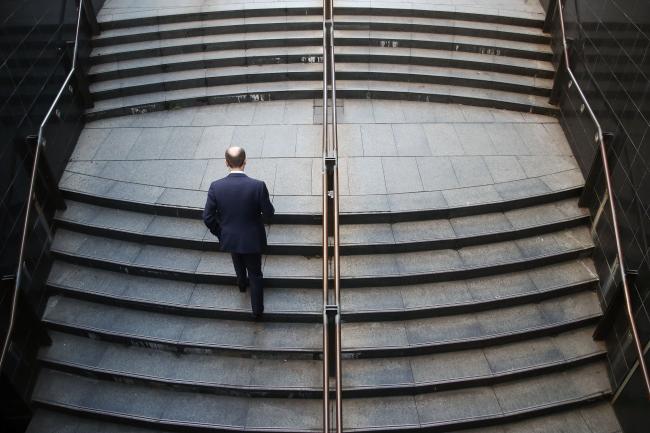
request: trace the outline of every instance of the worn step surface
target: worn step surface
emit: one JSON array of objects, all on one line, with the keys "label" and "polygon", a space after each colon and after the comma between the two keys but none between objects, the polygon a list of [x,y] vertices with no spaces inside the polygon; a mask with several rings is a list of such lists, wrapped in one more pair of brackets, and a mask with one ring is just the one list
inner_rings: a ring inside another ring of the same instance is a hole
[{"label": "worn step surface", "polygon": [[[588,228],[575,227],[544,235],[531,236],[520,239],[459,248],[388,254],[366,254],[342,257],[341,264],[342,283],[346,286],[389,285],[438,281],[450,281],[525,269],[581,257],[589,254],[593,246]],[[157,275],[180,280],[197,282],[232,283],[234,279],[230,254],[214,251],[200,251],[117,240],[59,229],[51,249],[55,257],[72,262],[147,275]],[[321,261],[317,257],[290,255],[267,255],[263,260],[262,269],[269,287],[278,287],[285,284],[291,287],[318,287],[321,270]]]},{"label": "worn step surface", "polygon": [[[542,416],[526,420],[506,422],[497,426],[463,430],[468,433],[528,433],[532,431],[549,433],[565,430],[583,433],[617,433],[621,432],[611,405],[605,402],[598,402],[584,406],[578,410],[570,410]],[[119,425],[104,421],[81,418],[40,408],[36,410],[35,422],[29,425],[28,433],[50,433],[52,425],[68,426],[72,431],[105,431],[105,429],[117,433],[160,433],[168,430],[162,430],[155,427],[150,428]]]},{"label": "worn step surface", "polygon": [[[57,295],[50,297],[44,317],[45,324],[52,328],[87,336],[93,335],[109,340],[162,347],[175,351],[222,351],[253,354],[293,354],[297,356],[315,356],[320,352],[321,338],[321,324],[292,322],[257,322],[211,318],[181,316],[170,313],[159,313],[112,306]],[[595,294],[587,291],[546,300],[538,303],[499,308],[473,313],[460,313],[449,316],[393,321],[344,323],[343,328],[343,350],[346,355],[356,357],[403,356],[480,346],[485,344],[500,343],[560,332],[593,323],[601,315]]]},{"label": "worn step surface", "polygon": [[[320,427],[321,406],[317,400],[260,398],[245,398],[156,389],[140,385],[113,383],[45,369],[35,391],[34,402],[40,407],[66,409],[74,413],[99,414],[107,418],[120,419],[147,426],[169,428],[182,421],[186,431],[207,427],[214,429],[222,428],[252,431],[266,431],[269,424],[285,431],[317,431]],[[450,429],[475,426],[481,423],[512,421],[522,416],[539,415],[558,410],[559,403],[576,404],[597,401],[609,396],[609,385],[606,378],[604,363],[597,362],[557,373],[490,386],[472,387],[459,391],[446,391],[409,397],[358,398],[348,399],[346,407],[347,429],[359,431],[390,431],[408,427],[415,428],[444,427]],[[469,413],[462,402],[475,402],[474,409]],[[61,399],[60,389],[66,389],[65,398]],[[97,393],[96,388],[101,385],[103,392]]]},{"label": "worn step surface", "polygon": [[[154,383],[166,388],[226,395],[322,398],[322,366],[320,360],[257,358],[236,356],[196,354],[179,354],[146,347],[130,346],[103,340],[94,340],[56,331],[52,332],[53,344],[42,351],[39,357],[41,363],[51,369],[119,382]],[[537,376],[590,363],[604,357],[604,347],[588,338],[591,328],[586,327],[552,336],[532,339],[525,341],[442,354],[389,358],[348,359],[343,373],[344,397],[372,396],[380,393],[384,395],[405,395],[464,388],[470,386],[501,383],[527,376]],[[283,371],[281,376],[269,373]]]},{"label": "worn step surface", "polygon": [[[342,224],[341,229],[342,254],[380,253],[412,251],[466,246],[522,238],[532,234],[541,234],[585,224],[588,217],[586,210],[577,206],[577,199],[567,199],[554,203],[520,208],[506,211],[446,219],[427,219],[391,223],[359,224]],[[117,209],[69,200],[65,211],[59,212],[55,218],[57,226],[74,231],[116,239],[143,242],[151,244],[182,247],[192,249],[214,251],[218,249],[218,239],[209,232],[201,220],[158,215]],[[320,254],[322,231],[318,224],[274,224],[267,227],[268,245],[266,252],[270,254],[289,253],[312,255]]]},{"label": "worn step surface", "polygon": [[[532,270],[464,280],[452,283],[435,283],[406,285],[398,288],[386,287],[347,288],[341,295],[346,321],[393,320],[408,318],[443,316],[461,312],[488,310],[492,308],[523,304],[581,291],[593,287],[597,281],[588,261],[580,260],[542,267]],[[197,317],[211,317],[248,320],[250,316],[248,294],[241,294],[235,286],[185,282],[138,276],[56,261],[48,279],[48,287],[55,293],[61,293],[67,296],[109,304],[153,311],[169,311],[179,314]],[[266,320],[273,321],[285,320],[319,322],[322,307],[320,291],[310,288],[289,288],[280,287],[267,290],[265,296]]]}]

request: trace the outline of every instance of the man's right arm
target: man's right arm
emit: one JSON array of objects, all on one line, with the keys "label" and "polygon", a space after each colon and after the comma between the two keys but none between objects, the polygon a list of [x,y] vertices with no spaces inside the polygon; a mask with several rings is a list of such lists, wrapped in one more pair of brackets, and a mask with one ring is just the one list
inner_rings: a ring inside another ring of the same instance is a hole
[{"label": "man's right arm", "polygon": [[203,213],[203,220],[205,224],[213,235],[218,236],[220,231],[219,222],[217,216],[217,202],[213,191],[211,187],[209,188],[206,202]]}]

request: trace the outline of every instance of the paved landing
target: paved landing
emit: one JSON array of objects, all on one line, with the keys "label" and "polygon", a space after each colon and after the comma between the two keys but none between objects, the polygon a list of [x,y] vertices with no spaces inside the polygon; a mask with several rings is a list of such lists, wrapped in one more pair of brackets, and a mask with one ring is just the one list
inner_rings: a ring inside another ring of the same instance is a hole
[{"label": "paved landing", "polygon": [[[508,200],[572,188],[584,182],[558,121],[552,117],[494,109],[450,104],[372,100],[342,100],[339,109],[339,129],[341,206],[343,212],[377,212],[442,208]],[[279,213],[316,213],[320,212],[321,174],[322,107],[314,99],[206,106],[106,119],[87,123],[61,182],[61,188],[96,195],[148,203],[202,208],[209,183],[227,173],[223,158],[224,150],[231,145],[244,146],[248,155],[247,173],[266,182]]]}]

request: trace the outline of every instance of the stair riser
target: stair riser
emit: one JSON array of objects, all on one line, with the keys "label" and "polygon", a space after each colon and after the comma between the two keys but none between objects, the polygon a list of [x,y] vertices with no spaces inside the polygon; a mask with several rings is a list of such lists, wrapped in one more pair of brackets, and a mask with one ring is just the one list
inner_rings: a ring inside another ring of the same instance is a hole
[{"label": "stair riser", "polygon": [[[206,20],[280,16],[322,16],[322,8],[312,8],[291,7],[287,8],[273,8],[205,11],[193,13],[174,14],[121,20],[117,19],[100,23],[101,30],[105,30],[130,27]],[[452,19],[493,23],[526,27],[541,28],[544,23],[544,19],[538,19],[518,17],[503,15],[473,13],[438,10],[424,10],[397,8],[360,7],[334,7],[335,16],[353,15],[362,16],[377,16],[410,17],[441,19]]]},{"label": "stair riser", "polygon": [[[198,97],[141,104],[86,113],[85,122],[113,117],[199,106],[234,103],[287,100],[302,99],[315,99],[321,96],[322,90],[289,90],[233,94],[227,95]],[[559,115],[559,109],[538,106],[515,102],[442,94],[395,91],[339,90],[336,95],[340,98],[362,99],[404,100],[422,102],[432,102],[468,105],[532,113],[543,115],[555,116]]]},{"label": "stair riser", "polygon": [[[356,429],[355,432],[362,433],[393,433],[397,431],[401,433],[439,433],[472,428],[481,428],[571,410],[575,410],[592,405],[597,402],[604,401],[611,397],[611,392],[602,392],[588,396],[553,404],[491,417],[478,417],[464,420],[431,425],[423,424],[417,427],[389,427],[365,429]],[[190,423],[184,423],[117,414],[35,399],[33,403],[35,407],[44,408],[81,417],[108,421],[114,423],[133,426],[154,428],[158,430],[186,432],[216,432],[231,433],[235,431],[244,431],[242,428],[232,427],[218,427],[210,425]],[[254,433],[267,433],[278,430],[246,427],[245,431]],[[282,429],[288,433],[315,433],[315,430],[292,429]]]},{"label": "stair riser", "polygon": [[[514,230],[447,239],[441,239],[426,241],[376,244],[350,245],[342,245],[339,252],[343,255],[386,254],[459,248],[496,242],[501,242],[550,233],[587,224],[589,220],[588,215],[547,224]],[[110,228],[82,224],[75,222],[59,219],[55,219],[55,226],[68,230],[91,235],[132,242],[202,251],[219,251],[219,244],[216,240],[204,240],[176,238],[123,231]],[[292,255],[317,256],[322,253],[322,245],[292,245],[270,244],[265,249],[266,254],[275,255]]]},{"label": "stair riser", "polygon": [[[140,33],[128,35],[101,38],[93,40],[93,47],[102,47],[167,39],[175,39],[216,35],[265,32],[308,31],[322,30],[322,23],[315,21],[310,22],[296,22],[288,23],[284,22],[203,27],[198,27],[164,31]],[[476,37],[547,45],[551,42],[550,37],[543,35],[534,35],[523,33],[504,32],[477,28],[466,27],[411,24],[372,22],[352,22],[336,21],[334,30],[361,30],[416,33],[435,34]]]},{"label": "stair riser", "polygon": [[[383,223],[394,223],[434,219],[442,219],[478,215],[486,213],[501,212],[532,206],[546,204],[579,196],[583,189],[582,187],[577,187],[550,193],[528,196],[524,198],[459,207],[412,211],[403,211],[347,214],[343,213],[340,217],[341,224]],[[184,207],[176,207],[158,204],[149,204],[98,196],[70,190],[62,189],[63,198],[94,205],[164,216],[181,217],[201,220],[203,209]],[[314,214],[276,214],[273,218],[273,224],[313,224],[320,225],[322,216]]]},{"label": "stair riser", "polygon": [[[199,354],[216,354],[279,359],[312,359],[317,360],[322,358],[322,350],[305,348],[300,349],[294,348],[287,349],[219,346],[189,342],[183,342],[116,333],[103,330],[56,322],[44,318],[43,323],[48,329],[94,339],[178,353]],[[599,314],[569,321],[551,324],[516,332],[483,336],[479,337],[414,346],[350,349],[343,349],[342,354],[343,359],[358,359],[400,357],[423,355],[482,348],[488,346],[517,342],[529,339],[550,336],[588,326],[594,326],[603,315]]]},{"label": "stair riser", "polygon": [[[212,77],[170,81],[125,87],[91,93],[94,100],[102,100],[151,93],[211,86],[242,84],[251,84],[288,81],[316,81],[322,78],[322,71],[308,72],[255,73],[243,75],[214,76]],[[408,82],[415,83],[449,85],[494,90],[499,90],[525,94],[550,97],[551,89],[494,81],[431,75],[369,72],[337,72],[337,79],[344,80]]]},{"label": "stair riser", "polygon": [[[598,281],[588,281],[582,283],[514,296],[482,301],[469,304],[444,305],[427,308],[395,310],[367,311],[348,311],[344,309],[342,313],[343,320],[348,323],[378,321],[396,321],[435,317],[484,311],[495,308],[504,308],[538,302],[557,297],[570,295],[587,290],[594,290]],[[58,294],[68,297],[107,305],[193,317],[249,321],[251,318],[250,311],[222,310],[173,304],[154,303],[143,300],[117,297],[102,293],[75,289],[55,284],[47,284],[48,293],[53,295]],[[285,313],[271,312],[266,312],[263,319],[268,322],[275,322],[318,323],[322,322],[322,312],[289,312]]]},{"label": "stair riser", "polygon": [[[549,265],[590,256],[594,247],[582,248],[554,254],[498,264],[420,274],[342,278],[340,287],[361,287],[398,286],[406,284],[416,284],[459,280],[527,270],[536,267]],[[140,266],[109,261],[52,250],[52,256],[65,262],[117,272],[121,272],[133,275],[199,283],[204,283],[236,285],[235,276],[211,274],[198,274],[190,272]],[[321,288],[321,280],[317,278],[296,278],[264,277],[265,287],[307,288]]]},{"label": "stair riser", "polygon": [[[198,21],[205,20],[247,18],[259,17],[294,16],[322,16],[322,8],[302,7],[291,7],[289,8],[272,8],[250,9],[246,8],[227,10],[204,11],[192,13],[174,14],[154,16],[149,16],[138,18],[106,21],[100,23],[101,30],[106,30],[142,26]],[[526,24],[522,23],[521,25],[528,25],[535,26],[534,23]]]},{"label": "stair riser", "polygon": [[413,39],[392,39],[370,38],[336,37],[335,42],[336,47],[353,46],[362,47],[366,46],[387,48],[389,50],[392,48],[401,48],[424,49],[463,52],[516,58],[545,61],[550,61],[554,58],[552,53],[529,50],[504,47],[497,45],[491,45],[475,44],[464,42],[429,41]]},{"label": "stair riser", "polygon": [[473,27],[469,25],[465,26],[455,26],[437,25],[396,23],[372,21],[374,22],[352,21],[345,21],[338,18],[335,22],[335,34],[337,30],[361,30],[416,33],[437,34],[460,36],[479,37],[489,39],[495,39],[547,45],[551,42],[550,36],[545,35],[521,33],[484,29]]},{"label": "stair riser", "polygon": [[[193,392],[240,397],[263,398],[297,398],[322,399],[323,391],[321,387],[288,389],[274,388],[239,387],[197,382],[184,382],[116,372],[72,364],[68,364],[46,359],[40,359],[38,363],[47,368],[86,377],[114,382],[158,387],[186,392]],[[514,380],[519,380],[562,371],[600,361],[606,358],[606,352],[601,352],[559,363],[544,364],[539,366],[486,376],[424,384],[363,388],[343,388],[343,398],[360,398],[383,397],[413,395],[462,389],[472,387],[489,386]]]},{"label": "stair riser", "polygon": [[276,32],[322,30],[322,23],[318,21],[307,22],[295,22],[289,23],[285,22],[230,25],[207,27],[193,27],[182,29],[143,33],[94,39],[93,44],[94,47],[103,47],[115,45],[143,42],[167,39],[176,39],[216,35],[244,33],[269,32]]},{"label": "stair riser", "polygon": [[253,65],[290,64],[305,63],[309,64],[316,63],[322,63],[322,55],[312,50],[305,50],[306,54],[294,55],[244,56],[246,57],[231,57],[220,59],[208,59],[196,61],[190,61],[178,63],[172,63],[135,68],[123,69],[113,71],[94,74],[89,77],[91,82],[96,82],[154,74],[170,72],[176,72],[199,69],[205,69],[223,67],[237,67]]}]

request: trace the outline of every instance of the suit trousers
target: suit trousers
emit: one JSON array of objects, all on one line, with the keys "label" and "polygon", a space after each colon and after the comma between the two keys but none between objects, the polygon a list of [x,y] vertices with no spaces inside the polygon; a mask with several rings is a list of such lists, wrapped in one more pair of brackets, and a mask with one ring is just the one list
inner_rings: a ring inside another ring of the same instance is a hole
[{"label": "suit trousers", "polygon": [[237,277],[238,283],[245,284],[247,276],[250,284],[250,292],[252,311],[254,316],[259,316],[264,312],[263,291],[263,277],[261,265],[261,254],[257,253],[249,254],[233,253],[231,254],[234,267]]}]

